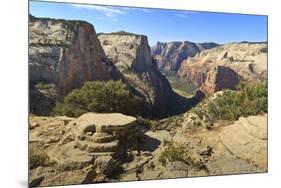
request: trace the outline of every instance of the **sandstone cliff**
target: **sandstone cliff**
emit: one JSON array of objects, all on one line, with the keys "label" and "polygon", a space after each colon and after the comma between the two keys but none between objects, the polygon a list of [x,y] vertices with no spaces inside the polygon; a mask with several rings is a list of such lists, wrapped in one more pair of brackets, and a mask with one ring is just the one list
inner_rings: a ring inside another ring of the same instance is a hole
[{"label": "sandstone cliff", "polygon": [[[61,99],[68,93],[74,89],[81,87],[85,81],[97,80],[101,81],[114,80],[118,80],[122,78],[122,76],[116,68],[107,58],[96,35],[94,27],[89,23],[82,21],[59,20],[46,18],[37,18],[30,15],[29,30],[29,69],[30,91],[30,111],[33,113],[48,116],[55,104],[56,100]],[[43,87],[35,87],[38,83],[42,85],[43,83]]]},{"label": "sandstone cliff", "polygon": [[146,36],[129,33],[121,32],[116,32],[118,33],[101,34],[100,33],[98,37],[105,52],[107,56],[115,65],[124,76],[128,82],[145,101],[147,108],[148,108],[146,112],[151,115],[162,116],[168,115],[170,112],[169,106],[171,101],[170,100],[172,96],[172,90],[166,78],[161,74],[152,58],[150,48],[148,44],[148,41]]},{"label": "sandstone cliff", "polygon": [[196,54],[205,49],[209,49],[218,46],[218,44],[214,43],[195,43],[187,41],[183,41],[185,42],[157,42],[157,44],[156,45],[152,47],[152,54],[155,58],[157,62],[157,66],[162,70],[174,73],[177,72],[183,60],[187,59],[189,57],[194,57]]},{"label": "sandstone cliff", "polygon": [[[41,105],[48,110],[38,114],[45,115],[51,110],[56,98],[61,98],[74,89],[82,86],[85,81],[93,81],[97,80],[101,81],[114,80],[121,80],[128,85],[135,95],[141,99],[143,108],[142,109],[143,115],[158,116],[165,116],[170,114],[170,98],[172,94],[171,88],[168,82],[165,78],[159,71],[155,63],[152,59],[149,45],[146,36],[132,34],[128,33],[106,34],[99,35],[99,40],[92,25],[83,21],[58,20],[45,18],[37,18],[30,16],[29,31],[30,35],[29,42],[29,69],[31,90],[30,95],[31,112],[37,113]],[[52,84],[52,92],[40,89],[34,87],[37,83]]]},{"label": "sandstone cliff", "polygon": [[29,34],[30,32],[29,41],[29,64],[30,80],[32,84],[40,81],[46,83],[52,83],[56,84],[60,95],[65,95],[73,89],[78,88],[86,81],[91,80],[103,80],[118,79],[120,78],[113,64],[108,61],[97,38],[94,27],[89,23],[81,21],[71,21],[40,18],[31,17],[29,25]]},{"label": "sandstone cliff", "polygon": [[220,90],[224,88],[234,88],[237,83],[242,80],[246,82],[250,82],[259,80],[263,80],[267,79],[267,43],[252,43],[244,42],[242,43],[232,43],[216,47],[212,49],[204,50],[195,56],[195,57],[184,60],[178,72],[178,76],[183,79],[204,91],[205,93],[209,94],[216,91]]}]

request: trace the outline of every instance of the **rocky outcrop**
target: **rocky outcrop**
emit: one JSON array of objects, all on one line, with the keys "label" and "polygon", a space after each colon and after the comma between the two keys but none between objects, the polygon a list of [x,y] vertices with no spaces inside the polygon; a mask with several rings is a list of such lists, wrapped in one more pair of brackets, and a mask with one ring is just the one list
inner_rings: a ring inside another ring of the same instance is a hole
[{"label": "rocky outcrop", "polygon": [[[40,162],[39,167],[31,168],[30,175],[30,184],[34,184],[44,186],[63,184],[64,185],[68,184],[89,183],[105,181],[112,173],[117,164],[124,159],[124,155],[127,151],[127,144],[120,144],[128,139],[128,131],[136,126],[136,118],[117,113],[104,114],[88,113],[76,119],[61,116],[55,117],[50,117],[30,116],[30,134],[29,141],[31,149],[40,151],[43,155],[48,156],[49,163],[44,164]],[[31,156],[29,160],[33,160],[34,156]]]},{"label": "rocky outcrop", "polygon": [[76,21],[58,20],[52,19],[31,17],[29,24],[29,76],[31,85],[38,82],[48,83],[52,83],[56,84],[59,94],[63,96],[72,90],[81,87],[85,81],[94,80],[101,80],[120,79],[118,72],[114,66],[106,57],[98,39],[97,38],[94,27],[89,23],[82,21]]},{"label": "rocky outcrop", "polygon": [[151,56],[150,48],[148,44],[148,40],[146,36],[129,33],[121,32],[115,33],[101,34],[100,33],[98,37],[105,52],[107,56],[114,64],[124,76],[130,85],[143,100],[145,106],[144,108],[147,115],[157,116],[159,117],[163,116],[167,116],[170,112],[170,108],[169,108],[172,96],[172,90],[169,83],[165,77],[161,74]]},{"label": "rocky outcrop", "polygon": [[195,43],[187,41],[182,41],[184,42],[159,42],[154,46],[152,48],[151,52],[155,59],[156,59],[157,65],[160,69],[169,72],[176,73],[180,67],[182,61],[190,57],[193,57],[198,53],[203,50],[212,48],[218,46],[218,44],[214,43]]},{"label": "rocky outcrop", "polygon": [[178,76],[183,79],[197,87],[202,89],[206,94],[209,94],[222,89],[226,88],[233,89],[237,83],[241,80],[248,82],[267,79],[267,43],[231,43],[225,45],[219,46],[208,50],[204,50],[192,58],[189,58],[182,63],[180,68],[178,72]]},{"label": "rocky outcrop", "polygon": [[108,154],[114,154],[119,147],[119,141],[118,139],[126,134],[129,128],[136,124],[136,118],[117,113],[107,114],[103,114],[87,113],[78,118],[76,123],[77,125],[77,147],[82,150],[86,151],[93,154],[98,154],[101,152],[108,152]]},{"label": "rocky outcrop", "polygon": [[[76,119],[62,116],[50,117],[30,116],[29,139],[30,148],[49,157],[49,162],[40,161],[41,165],[30,169],[30,184],[38,186],[44,186],[117,181],[126,181],[204,176],[263,172],[267,172],[267,114],[262,115],[243,117],[234,122],[217,121],[210,127],[203,125],[207,123],[194,113],[188,112],[180,116],[175,116],[159,121],[151,122],[151,130],[133,117],[115,113],[111,114],[105,114],[87,113]],[[30,161],[34,160],[34,156],[30,155]]]}]

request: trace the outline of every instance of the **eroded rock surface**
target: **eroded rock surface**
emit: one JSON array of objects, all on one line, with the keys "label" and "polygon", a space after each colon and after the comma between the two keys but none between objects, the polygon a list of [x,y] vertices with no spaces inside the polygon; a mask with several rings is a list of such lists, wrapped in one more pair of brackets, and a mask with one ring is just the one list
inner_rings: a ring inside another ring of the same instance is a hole
[{"label": "eroded rock surface", "polygon": [[[52,185],[103,182],[130,181],[154,179],[189,177],[260,172],[267,172],[267,114],[242,118],[235,122],[216,122],[210,129],[204,126],[193,113],[187,112],[185,115],[170,119],[164,119],[159,122],[159,128],[149,129],[137,123],[135,118],[118,114],[103,114],[87,113],[76,119],[65,117],[46,117],[30,116],[30,147],[49,155],[49,162],[41,166],[31,169],[30,174],[32,184],[41,185]],[[170,123],[177,122],[172,127],[162,126],[165,121]]]},{"label": "eroded rock surface", "polygon": [[[103,114],[87,113],[76,119],[64,117],[41,117],[30,115],[30,148],[41,151],[43,156],[48,156],[48,161],[53,161],[31,170],[31,183],[35,184],[46,185],[73,184],[105,181],[108,177],[113,172],[114,166],[119,160],[122,161],[122,157],[126,149],[126,145],[120,145],[120,142],[126,140],[128,130],[134,126],[136,122],[136,118],[117,113],[107,114]],[[39,167],[41,169],[40,173],[37,172]],[[62,178],[69,176],[66,180]]]}]

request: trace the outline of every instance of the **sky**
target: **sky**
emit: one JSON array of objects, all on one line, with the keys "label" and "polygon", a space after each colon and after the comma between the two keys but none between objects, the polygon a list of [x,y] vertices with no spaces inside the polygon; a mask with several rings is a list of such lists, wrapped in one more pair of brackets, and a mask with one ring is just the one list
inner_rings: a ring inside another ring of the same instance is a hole
[{"label": "sky", "polygon": [[214,42],[222,44],[224,43],[245,41],[256,42],[262,42],[267,41],[267,17],[265,16],[238,14],[233,14],[191,11],[159,9],[139,8],[126,7],[110,6],[77,4],[48,2],[30,1],[30,14],[37,17],[44,17],[61,19],[82,20],[89,22],[94,26],[97,33],[102,32],[104,33],[122,31],[130,32],[147,36],[150,45],[154,45],[158,41],[162,42],[177,41],[206,42]]}]

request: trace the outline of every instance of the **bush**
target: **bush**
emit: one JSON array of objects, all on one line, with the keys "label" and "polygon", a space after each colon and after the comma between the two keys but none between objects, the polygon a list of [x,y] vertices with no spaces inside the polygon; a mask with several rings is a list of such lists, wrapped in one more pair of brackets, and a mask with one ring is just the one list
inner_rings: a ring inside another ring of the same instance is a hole
[{"label": "bush", "polygon": [[141,117],[143,116],[138,116],[137,119],[137,123],[138,125],[142,125],[144,127],[148,129],[153,129],[153,127],[155,123],[153,120],[148,119]]},{"label": "bush", "polygon": [[163,165],[165,166],[168,163],[166,162],[181,161],[185,162],[184,157],[184,153],[185,153],[183,148],[177,148],[171,145],[167,147],[161,154],[159,158],[159,162]]},{"label": "bush", "polygon": [[36,90],[37,89],[45,90],[54,88],[54,84],[39,82],[35,85]]},{"label": "bush", "polygon": [[36,151],[33,149],[31,149],[29,155],[29,165],[30,169],[32,169],[36,168],[40,166],[47,166],[49,163],[49,157],[44,153],[37,151]]},{"label": "bush", "polygon": [[208,104],[208,111],[211,117],[215,119],[226,120],[237,120],[241,116],[256,115],[260,113],[267,113],[267,85],[264,83],[254,83],[247,85],[243,83],[238,86],[238,91],[226,90],[220,95]]},{"label": "bush", "polygon": [[57,103],[53,111],[56,114],[65,115],[73,117],[77,117],[87,112],[99,112],[103,113],[108,112],[118,112],[123,113],[129,115],[134,115],[138,114],[139,110],[139,100],[134,97],[129,91],[125,84],[120,81],[110,81],[106,82],[97,81],[93,82],[85,82],[81,89],[75,89],[65,97],[62,103]]}]

